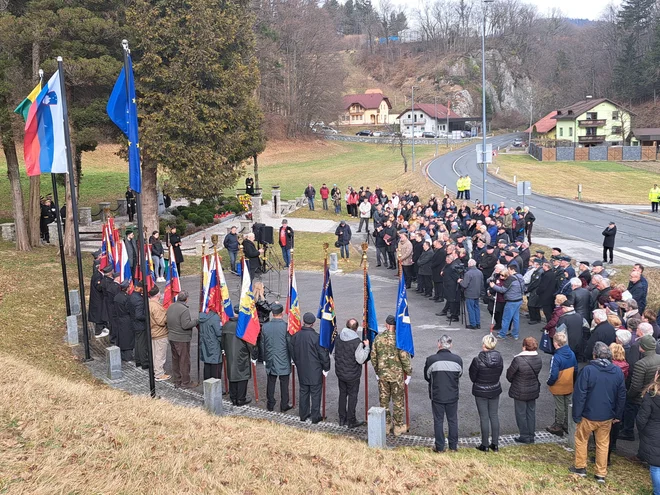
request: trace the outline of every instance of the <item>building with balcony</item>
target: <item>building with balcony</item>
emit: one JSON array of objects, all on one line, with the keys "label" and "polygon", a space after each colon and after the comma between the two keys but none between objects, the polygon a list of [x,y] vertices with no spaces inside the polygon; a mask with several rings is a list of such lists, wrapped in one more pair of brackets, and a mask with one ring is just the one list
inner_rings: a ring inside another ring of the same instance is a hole
[{"label": "building with balcony", "polygon": [[583,146],[606,145],[614,146],[626,144],[630,140],[631,130],[631,112],[620,105],[606,98],[587,98],[565,108],[558,109],[554,118],[556,122],[556,138],[558,146],[565,145]]},{"label": "building with balcony", "polygon": [[406,110],[398,116],[400,131],[404,136],[412,136],[414,131],[414,136],[420,136],[424,132],[431,132],[437,135],[444,135],[455,130],[463,130],[465,126],[466,118],[463,118],[440,103],[416,103],[413,108]]},{"label": "building with balcony", "polygon": [[384,95],[380,89],[369,89],[363,94],[356,94],[346,95],[342,97],[342,107],[343,111],[338,120],[338,125],[384,125],[389,123],[390,119],[389,112],[392,106],[387,96]]}]

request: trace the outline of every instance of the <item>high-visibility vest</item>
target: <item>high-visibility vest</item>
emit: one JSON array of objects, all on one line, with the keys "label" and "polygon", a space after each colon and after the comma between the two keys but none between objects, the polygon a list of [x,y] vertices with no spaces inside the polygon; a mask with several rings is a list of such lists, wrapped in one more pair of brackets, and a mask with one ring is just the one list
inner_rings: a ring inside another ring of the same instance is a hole
[{"label": "high-visibility vest", "polygon": [[467,177],[465,178],[464,179],[464,188],[465,190],[469,190],[471,187],[471,178]]},{"label": "high-visibility vest", "polygon": [[464,179],[460,178],[459,178],[456,183],[457,191],[459,191],[459,192],[464,190]]},{"label": "high-visibility vest", "polygon": [[660,198],[660,188],[652,188],[649,193],[649,200],[652,202],[658,202]]}]

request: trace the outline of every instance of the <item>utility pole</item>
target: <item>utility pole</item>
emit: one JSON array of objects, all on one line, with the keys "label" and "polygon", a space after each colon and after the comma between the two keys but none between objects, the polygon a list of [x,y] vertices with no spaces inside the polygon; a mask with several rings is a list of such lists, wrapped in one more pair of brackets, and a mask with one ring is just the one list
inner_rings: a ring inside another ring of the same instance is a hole
[{"label": "utility pole", "polygon": [[482,80],[482,133],[483,137],[482,144],[482,169],[483,173],[482,177],[483,183],[483,196],[482,201],[484,205],[488,204],[487,199],[487,172],[486,145],[486,83],[485,38],[486,16],[485,4],[494,2],[494,0],[482,0]]},{"label": "utility pole", "polygon": [[415,125],[416,119],[415,121],[414,106],[414,92],[415,86],[412,86],[411,91],[411,105],[412,127],[412,171],[415,172]]},{"label": "utility pole", "polygon": [[435,141],[435,156],[439,155],[438,154],[438,134],[439,136],[438,123],[437,102],[437,96],[434,96],[434,102],[435,110],[434,108],[435,113],[434,118]]}]

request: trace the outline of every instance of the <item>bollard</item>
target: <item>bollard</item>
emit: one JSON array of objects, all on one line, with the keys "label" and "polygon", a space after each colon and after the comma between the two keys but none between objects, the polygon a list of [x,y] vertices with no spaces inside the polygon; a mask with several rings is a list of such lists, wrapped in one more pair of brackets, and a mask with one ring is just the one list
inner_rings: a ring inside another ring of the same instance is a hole
[{"label": "bollard", "polygon": [[110,346],[105,349],[105,353],[107,370],[107,378],[111,380],[116,380],[121,379],[123,375],[122,372],[121,351],[118,346]]},{"label": "bollard", "polygon": [[78,289],[69,290],[69,295],[71,311],[71,315],[78,315],[81,313],[80,300],[80,295]]},{"label": "bollard", "polygon": [[120,216],[126,216],[127,214],[127,200],[124,198],[121,198],[117,199],[117,215]]},{"label": "bollard", "polygon": [[222,380],[214,378],[211,378],[203,381],[204,404],[204,408],[211,413],[217,415],[223,415],[222,385]]},{"label": "bollard", "polygon": [[77,315],[70,315],[72,316],[67,316],[66,320],[67,330],[67,341],[68,345],[74,346],[79,344],[78,325]]},{"label": "bollard", "polygon": [[447,187],[445,184],[443,187],[443,196],[447,194]]},{"label": "bollard", "polygon": [[576,425],[573,420],[572,410],[573,406],[572,402],[569,403],[567,415],[568,415],[568,431],[567,435],[568,443],[571,448],[575,448],[575,433]]},{"label": "bollard", "polygon": [[338,270],[338,257],[337,253],[330,253],[329,256],[329,260],[330,264],[329,266],[329,270],[333,272]]},{"label": "bollard", "polygon": [[248,219],[241,219],[239,220],[240,226],[238,230],[239,233],[248,234],[251,230],[252,221]]},{"label": "bollard", "polygon": [[84,226],[86,226],[91,225],[92,221],[91,207],[85,207],[81,206],[78,208],[79,212],[79,225]]},{"label": "bollard", "polygon": [[14,223],[2,223],[0,226],[0,237],[4,240],[13,242],[16,238],[16,231]]},{"label": "bollard", "polygon": [[257,191],[252,197],[252,216],[253,222],[257,223],[261,223],[262,219],[262,207],[261,203],[262,199],[262,195],[260,191]]},{"label": "bollard", "polygon": [[386,448],[386,409],[381,407],[371,407],[368,412],[368,445],[372,448]]},{"label": "bollard", "polygon": [[516,184],[517,184],[517,175],[514,175],[513,178],[513,183]]}]

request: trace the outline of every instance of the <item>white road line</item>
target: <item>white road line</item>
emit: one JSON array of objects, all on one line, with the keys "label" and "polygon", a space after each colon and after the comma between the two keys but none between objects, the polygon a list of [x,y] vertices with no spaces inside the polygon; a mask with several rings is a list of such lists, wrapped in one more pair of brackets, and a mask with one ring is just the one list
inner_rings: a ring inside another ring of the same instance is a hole
[{"label": "white road line", "polygon": [[655,256],[639,250],[627,247],[622,247],[618,249],[621,250],[640,256],[660,262],[660,256]]},{"label": "white road line", "polygon": [[639,249],[642,249],[646,251],[649,251],[656,254],[660,254],[660,249],[658,248],[653,247],[649,246],[638,246]]},{"label": "white road line", "polygon": [[621,251],[622,248],[615,250],[615,256],[637,263],[641,261],[645,261],[645,266],[654,267],[660,266],[658,263],[655,263],[642,258],[641,260],[639,256],[634,256],[623,253]]}]

